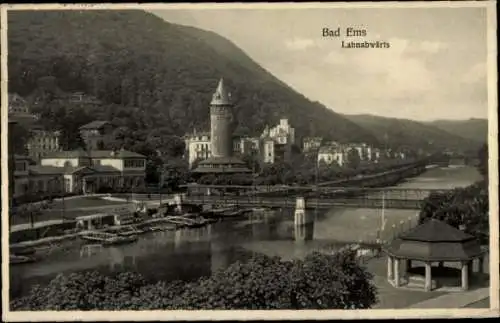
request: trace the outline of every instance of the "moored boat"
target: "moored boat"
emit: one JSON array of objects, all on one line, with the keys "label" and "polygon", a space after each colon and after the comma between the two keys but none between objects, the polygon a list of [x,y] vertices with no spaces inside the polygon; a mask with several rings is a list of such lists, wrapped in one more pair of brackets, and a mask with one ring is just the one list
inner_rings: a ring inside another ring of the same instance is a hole
[{"label": "moored boat", "polygon": [[122,244],[131,243],[137,241],[138,239],[137,235],[123,236],[118,236],[120,235],[113,237],[102,242],[103,246],[119,245]]},{"label": "moored boat", "polygon": [[137,228],[132,226],[127,226],[129,227],[126,227],[118,229],[116,233],[120,236],[124,236],[125,237],[130,236],[134,236],[143,233],[143,231],[138,229]]},{"label": "moored boat", "polygon": [[137,235],[122,236],[117,234],[114,234],[106,232],[98,232],[93,231],[83,233],[80,237],[88,242],[95,243],[99,243],[106,246],[113,245],[129,243],[137,241],[138,239]]}]

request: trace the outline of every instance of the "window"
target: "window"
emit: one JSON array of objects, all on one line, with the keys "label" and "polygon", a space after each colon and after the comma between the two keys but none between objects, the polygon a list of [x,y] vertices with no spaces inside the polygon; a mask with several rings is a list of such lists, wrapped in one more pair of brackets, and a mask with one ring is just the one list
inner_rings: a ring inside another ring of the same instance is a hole
[{"label": "window", "polygon": [[124,167],[127,168],[139,168],[144,167],[144,160],[138,159],[127,159],[129,160],[124,160]]},{"label": "window", "polygon": [[16,162],[15,166],[15,170],[18,171],[26,171],[27,167],[26,168],[26,163],[24,162]]}]

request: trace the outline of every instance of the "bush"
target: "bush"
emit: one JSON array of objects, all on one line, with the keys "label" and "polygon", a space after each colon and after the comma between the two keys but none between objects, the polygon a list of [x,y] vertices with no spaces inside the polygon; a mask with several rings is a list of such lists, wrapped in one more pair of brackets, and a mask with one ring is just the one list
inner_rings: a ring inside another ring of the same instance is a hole
[{"label": "bush", "polygon": [[258,255],[245,263],[237,262],[225,269],[191,283],[177,281],[168,283],[147,284],[141,276],[133,273],[123,273],[115,276],[107,277],[95,272],[80,273],[67,276],[59,275],[45,287],[34,286],[28,296],[13,300],[11,304],[11,310],[93,310],[198,309],[362,309],[369,308],[376,303],[376,289],[371,281],[372,275],[359,265],[353,251],[347,250],[333,255],[314,253],[308,256],[304,260],[282,261],[278,258]]}]

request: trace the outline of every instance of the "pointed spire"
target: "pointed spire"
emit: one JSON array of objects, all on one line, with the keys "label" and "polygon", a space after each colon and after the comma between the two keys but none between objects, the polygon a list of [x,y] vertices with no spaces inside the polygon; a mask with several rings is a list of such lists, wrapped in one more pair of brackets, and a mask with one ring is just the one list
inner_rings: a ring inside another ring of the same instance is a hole
[{"label": "pointed spire", "polygon": [[214,94],[213,95],[211,103],[213,105],[226,105],[231,104],[230,99],[230,94],[225,87],[223,78],[222,77],[219,81],[217,88]]}]

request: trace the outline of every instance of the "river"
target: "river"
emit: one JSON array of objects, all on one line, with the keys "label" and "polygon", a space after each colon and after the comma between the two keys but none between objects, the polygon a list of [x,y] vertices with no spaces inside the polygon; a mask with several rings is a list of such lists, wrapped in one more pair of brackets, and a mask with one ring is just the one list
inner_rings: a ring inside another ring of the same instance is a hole
[{"label": "river", "polygon": [[[285,259],[302,257],[314,250],[326,248],[334,249],[353,242],[372,242],[378,237],[382,239],[390,239],[393,233],[391,229],[408,229],[417,223],[417,210],[342,208],[338,207],[327,211],[308,211],[306,225],[295,228],[293,210],[270,211],[254,214],[248,218],[221,222],[203,228],[151,233],[140,236],[139,241],[132,244],[114,247],[86,246],[77,242],[72,242],[62,247],[53,250],[36,263],[11,266],[10,275],[11,298],[26,294],[33,285],[47,283],[59,273],[69,273],[87,270],[97,270],[105,273],[128,270],[139,272],[152,282],[160,280],[190,280],[210,274],[217,269],[224,268],[236,261],[248,259],[256,252],[279,256]],[[396,187],[446,189],[466,186],[481,179],[481,175],[472,167],[459,167],[457,168],[436,168],[428,170],[419,176],[401,183]],[[387,222],[382,226],[383,217]]]}]

